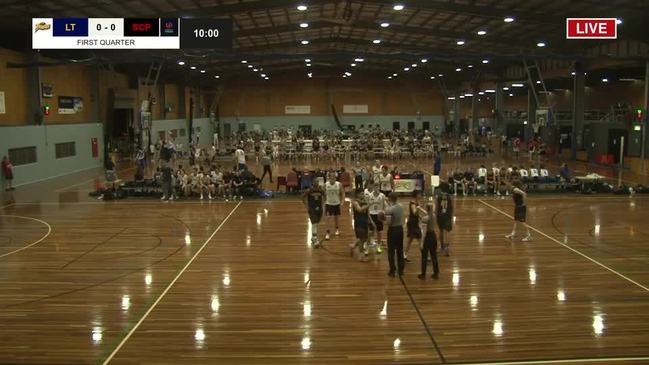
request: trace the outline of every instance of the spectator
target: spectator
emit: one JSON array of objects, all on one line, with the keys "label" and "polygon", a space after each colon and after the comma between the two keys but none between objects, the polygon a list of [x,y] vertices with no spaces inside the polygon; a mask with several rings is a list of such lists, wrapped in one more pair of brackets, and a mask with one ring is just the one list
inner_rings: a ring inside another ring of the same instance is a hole
[{"label": "spectator", "polygon": [[273,183],[272,174],[272,160],[270,154],[263,152],[261,159],[261,164],[263,167],[263,172],[261,177],[261,181],[262,181],[268,172],[270,183]]},{"label": "spectator", "polygon": [[435,153],[434,162],[434,175],[436,176],[440,176],[441,170],[441,162],[442,164],[440,153]]},{"label": "spectator", "polygon": [[571,172],[567,164],[565,163],[564,163],[561,168],[560,171],[560,176],[562,180],[569,182],[571,179]]},{"label": "spectator", "polygon": [[13,178],[13,166],[11,162],[7,156],[3,156],[2,163],[2,167],[3,175],[4,179],[5,191],[15,190],[15,189],[12,184]]}]

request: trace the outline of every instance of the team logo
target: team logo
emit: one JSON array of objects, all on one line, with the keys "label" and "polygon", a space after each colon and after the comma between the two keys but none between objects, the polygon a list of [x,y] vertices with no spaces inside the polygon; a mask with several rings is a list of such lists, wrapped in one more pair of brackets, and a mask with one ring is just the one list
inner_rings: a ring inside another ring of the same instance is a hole
[{"label": "team logo", "polygon": [[41,22],[35,25],[35,33],[39,31],[40,30],[49,30],[51,27],[51,25],[47,23],[43,22]]}]

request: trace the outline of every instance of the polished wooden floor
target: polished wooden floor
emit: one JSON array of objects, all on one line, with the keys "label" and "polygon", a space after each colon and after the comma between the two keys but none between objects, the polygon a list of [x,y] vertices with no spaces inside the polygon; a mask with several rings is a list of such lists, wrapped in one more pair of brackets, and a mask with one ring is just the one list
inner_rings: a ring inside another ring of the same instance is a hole
[{"label": "polished wooden floor", "polygon": [[[419,281],[419,251],[413,246],[403,280],[388,278],[386,254],[364,263],[350,256],[348,245],[354,239],[349,212],[344,209],[340,237],[330,240],[322,250],[308,245],[309,230],[303,207],[297,199],[249,200],[240,203],[185,201],[166,203],[153,200],[98,201],[87,197],[97,172],[86,173],[19,188],[13,193],[4,195],[0,210],[0,364],[278,364],[493,363],[515,361],[522,363],[583,363],[649,364],[649,230],[645,225],[649,199],[641,197],[543,195],[530,198],[529,221],[534,239],[531,243],[511,242],[503,238],[511,229],[511,200],[488,197],[457,198],[451,257],[440,257],[441,279]],[[401,161],[399,165],[428,168],[425,162]],[[475,166],[475,161],[450,163]],[[285,172],[291,164],[284,164],[278,169]]]}]

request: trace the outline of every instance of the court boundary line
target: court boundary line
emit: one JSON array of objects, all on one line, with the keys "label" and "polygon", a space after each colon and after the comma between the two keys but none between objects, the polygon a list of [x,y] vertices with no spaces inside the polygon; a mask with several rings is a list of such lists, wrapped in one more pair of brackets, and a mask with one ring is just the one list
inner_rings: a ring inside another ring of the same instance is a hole
[{"label": "court boundary line", "polygon": [[[63,192],[71,188],[92,182],[96,180],[97,179],[101,179],[103,175],[99,174],[98,175],[90,179],[77,183],[67,186],[54,190],[55,193],[58,193]],[[136,166],[132,166],[121,170],[116,171],[116,173],[123,173],[132,170],[136,168]],[[53,178],[66,176],[71,174],[67,174],[63,175],[54,177]],[[81,171],[74,172],[72,173],[77,173],[82,172],[87,170],[79,170]],[[91,167],[90,169],[86,169],[88,170],[92,169]],[[105,181],[105,177],[104,175],[104,179]],[[99,168],[101,167],[96,167]]]},{"label": "court boundary line", "polygon": [[414,298],[409,289],[402,276],[399,276],[399,280],[406,292],[412,304],[415,309],[418,316],[428,335],[431,340],[440,359],[443,364],[448,364],[439,346],[432,333],[432,331],[428,325],[420,311],[418,306]]},{"label": "court boundary line", "polygon": [[50,224],[43,220],[36,218],[26,216],[12,215],[0,215],[0,217],[8,217],[21,218],[35,221],[43,224],[47,226],[48,232],[44,236],[37,240],[21,248],[8,252],[9,253],[0,254],[0,258],[3,258],[9,256],[27,249],[36,245],[46,239],[52,232],[52,228]]},{"label": "court boundary line", "polygon": [[190,259],[180,270],[169,284],[142,316],[123,338],[120,342],[100,364],[106,365],[110,363],[110,362],[126,343],[153,310],[169,291],[181,276],[205,248],[207,245],[220,230],[228,221],[230,217],[234,214],[242,202],[240,201],[230,212],[206,240],[203,244]]},{"label": "court boundary line", "polygon": [[[615,270],[592,258],[578,250],[552,237],[540,230],[526,223],[525,223],[527,227],[536,232],[556,243],[564,247],[588,260],[606,270],[631,283],[642,289],[647,292],[649,292],[649,288],[628,277],[621,273]],[[494,206],[488,203],[481,199],[478,199],[479,202],[488,207],[514,220],[514,217]]]},{"label": "court boundary line", "polygon": [[546,360],[520,360],[504,361],[482,362],[450,362],[447,364],[456,365],[523,365],[546,364],[561,364],[580,363],[603,362],[641,361],[649,361],[649,356],[633,356],[631,357],[611,357],[589,358],[562,359]]}]

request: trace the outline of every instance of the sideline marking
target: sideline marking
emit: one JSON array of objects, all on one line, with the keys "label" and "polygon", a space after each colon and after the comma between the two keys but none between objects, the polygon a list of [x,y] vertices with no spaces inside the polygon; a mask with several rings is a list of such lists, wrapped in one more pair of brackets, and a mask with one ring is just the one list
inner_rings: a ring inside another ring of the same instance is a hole
[{"label": "sideline marking", "polygon": [[[609,267],[594,259],[564,243],[546,234],[540,230],[528,224],[525,225],[536,232],[560,245],[568,249],[592,262],[597,265],[622,278],[639,287],[648,292],[649,292],[649,288],[641,284],[619,272]],[[479,202],[504,215],[511,219],[515,218],[514,217],[481,199],[478,199]]]},{"label": "sideline marking", "polygon": [[645,356],[643,357],[616,357],[588,358],[568,359],[546,360],[535,360],[513,361],[489,362],[464,362],[450,363],[454,365],[522,365],[545,364],[560,364],[602,362],[639,361],[645,361],[649,360],[649,356]]},{"label": "sideline marking", "polygon": [[0,215],[0,217],[7,217],[20,218],[24,219],[31,220],[41,223],[47,226],[48,232],[42,237],[38,240],[23,247],[7,253],[0,255],[0,259],[1,258],[11,255],[29,248],[41,242],[49,236],[53,228],[45,221],[36,218],[24,216],[12,215]]},{"label": "sideline marking", "polygon": [[180,277],[194,261],[207,245],[216,234],[227,222],[241,204],[241,200],[225,218],[206,240],[203,244],[192,257],[178,273],[156,300],[138,321],[129,331],[117,346],[102,363],[104,365],[108,364],[112,359],[144,321]]}]

